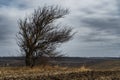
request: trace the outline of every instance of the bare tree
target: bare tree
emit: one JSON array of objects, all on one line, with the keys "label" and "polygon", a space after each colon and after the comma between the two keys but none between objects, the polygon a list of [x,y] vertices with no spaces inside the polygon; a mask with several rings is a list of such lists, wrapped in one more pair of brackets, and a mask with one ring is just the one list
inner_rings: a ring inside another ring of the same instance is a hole
[{"label": "bare tree", "polygon": [[32,15],[28,17],[23,20],[20,19],[19,24],[19,31],[17,35],[18,43],[19,48],[20,46],[20,50],[22,54],[25,54],[25,60],[26,66],[31,66],[31,67],[35,65],[35,60],[40,57],[43,56],[51,57],[60,56],[60,53],[56,52],[56,50],[57,46],[64,42],[65,42],[71,39],[73,35],[71,32],[72,32],[72,30],[71,28],[67,28],[67,26],[56,25],[55,22],[57,19],[62,18],[70,12],[66,9],[63,9],[57,6],[44,6],[44,7],[36,9]]}]

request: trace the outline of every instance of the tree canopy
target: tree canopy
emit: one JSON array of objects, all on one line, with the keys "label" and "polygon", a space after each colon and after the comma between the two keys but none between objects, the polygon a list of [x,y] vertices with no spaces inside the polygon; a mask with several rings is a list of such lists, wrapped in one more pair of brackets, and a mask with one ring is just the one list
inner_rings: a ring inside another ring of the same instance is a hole
[{"label": "tree canopy", "polygon": [[53,57],[60,56],[60,52],[59,54],[56,50],[57,46],[71,39],[73,35],[72,32],[72,28],[71,28],[67,26],[63,26],[59,24],[54,24],[56,23],[55,21],[61,18],[62,18],[69,13],[68,9],[63,9],[57,6],[45,6],[43,7],[39,7],[39,8],[34,10],[34,12],[31,16],[27,17],[24,20],[20,19],[18,25],[19,23],[19,31],[17,35],[18,43],[19,48],[20,46],[20,50],[22,54],[25,54],[25,58],[26,66],[34,66],[35,64],[35,60],[40,57],[42,56]]}]

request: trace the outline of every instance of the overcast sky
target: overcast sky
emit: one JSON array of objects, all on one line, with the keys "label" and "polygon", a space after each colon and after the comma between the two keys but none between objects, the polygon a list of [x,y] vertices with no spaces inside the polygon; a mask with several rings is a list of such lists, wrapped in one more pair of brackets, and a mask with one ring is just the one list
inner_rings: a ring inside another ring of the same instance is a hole
[{"label": "overcast sky", "polygon": [[105,57],[120,56],[120,0],[0,0],[0,56],[14,56],[19,55],[18,51],[18,47],[16,43],[16,36],[15,36],[18,31],[18,27],[17,22],[21,17],[22,19],[26,16],[30,15],[33,11],[35,9],[39,6],[50,5],[57,5],[57,4],[63,8],[67,8],[70,10],[70,14],[65,17],[64,19],[60,20],[60,23],[66,24],[73,27],[74,31],[77,31],[77,33],[72,40],[64,44],[58,49],[68,56],[83,57]]}]

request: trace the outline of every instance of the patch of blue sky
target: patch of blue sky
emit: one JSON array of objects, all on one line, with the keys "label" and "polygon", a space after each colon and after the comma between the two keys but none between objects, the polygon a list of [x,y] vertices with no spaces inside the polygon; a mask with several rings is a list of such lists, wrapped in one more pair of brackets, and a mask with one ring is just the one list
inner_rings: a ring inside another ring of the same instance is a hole
[{"label": "patch of blue sky", "polygon": [[0,7],[5,6],[14,7],[18,8],[23,9],[27,8],[27,5],[24,3],[18,3],[17,0],[0,0]]},{"label": "patch of blue sky", "polygon": [[11,2],[15,1],[13,0],[0,0],[0,7],[3,6],[9,6]]}]

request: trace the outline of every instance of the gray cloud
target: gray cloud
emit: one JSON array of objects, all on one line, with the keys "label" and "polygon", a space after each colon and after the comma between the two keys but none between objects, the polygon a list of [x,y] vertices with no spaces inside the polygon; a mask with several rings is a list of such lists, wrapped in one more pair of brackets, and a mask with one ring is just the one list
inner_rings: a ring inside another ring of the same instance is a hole
[{"label": "gray cloud", "polygon": [[120,19],[116,19],[114,18],[110,19],[106,19],[102,18],[104,19],[101,19],[97,18],[99,19],[90,18],[89,19],[85,19],[81,21],[89,26],[87,27],[95,28],[97,30],[101,30],[99,31],[104,30],[105,30],[105,31],[113,33],[118,34],[120,33],[119,31],[120,27]]},{"label": "gray cloud", "polygon": [[8,39],[9,39],[9,37],[12,32],[13,31],[8,28],[12,26],[10,26],[11,22],[10,24],[8,19],[7,21],[7,18],[4,16],[0,15],[0,41],[2,41]]},{"label": "gray cloud", "polygon": [[[69,8],[71,12],[69,12],[71,13],[59,22],[64,23],[70,25],[78,32],[72,41],[69,42],[61,46],[60,49],[65,53],[66,53],[71,56],[116,56],[120,55],[119,46],[120,42],[120,30],[119,32],[120,26],[120,10],[119,6],[120,1],[118,0],[76,0],[30,0],[3,0],[5,1],[0,1],[0,46],[0,53],[6,53],[4,54],[0,54],[2,56],[9,55],[9,53],[13,53],[11,54],[16,55],[16,51],[14,50],[18,49],[18,47],[15,40],[15,34],[18,32],[17,21],[20,18],[25,18],[23,17],[30,15],[33,10],[39,6],[57,4],[64,8]],[[117,54],[112,54],[115,53]]]},{"label": "gray cloud", "polygon": [[[74,15],[74,19],[72,16],[73,22],[71,23],[77,23],[78,30],[79,34],[78,33],[79,39],[77,36],[77,41],[75,42],[74,40],[74,42],[73,46],[77,46],[76,47],[73,51],[71,50],[68,52],[75,52],[77,54],[79,52],[81,56],[81,54],[85,56],[93,55],[100,56],[105,56],[107,55],[112,56],[116,56],[120,54],[119,50],[120,44],[119,46],[120,40],[120,16],[119,11],[120,13],[119,6],[119,5],[115,4],[118,2],[114,1],[110,0],[111,1],[103,0],[103,3],[100,5],[92,7],[78,8],[79,12],[78,11],[79,15]],[[79,43],[79,46],[75,45],[74,44],[77,43]],[[79,30],[82,28],[87,28],[82,30],[84,31]],[[106,7],[106,5],[108,6],[110,7]],[[103,55],[100,54],[102,53]],[[82,43],[84,44],[81,44]],[[66,51],[66,48],[65,49]],[[92,54],[93,53],[95,54]]]},{"label": "gray cloud", "polygon": [[[93,7],[87,7],[80,9],[79,10],[85,14],[87,15],[82,16],[78,16],[82,18],[77,18],[77,20],[81,21],[79,22],[83,24],[83,26],[88,28],[92,30],[91,31],[84,35],[80,36],[80,39],[81,37],[83,41],[88,42],[107,42],[107,43],[111,42],[111,41],[115,43],[119,43],[120,37],[119,39],[120,35],[120,18],[119,11],[120,13],[119,6],[117,3],[117,1],[113,1],[111,4],[111,0],[110,1],[105,0],[101,1],[102,2],[101,5],[97,5]],[[108,6],[110,7],[106,7],[106,5]]]}]

